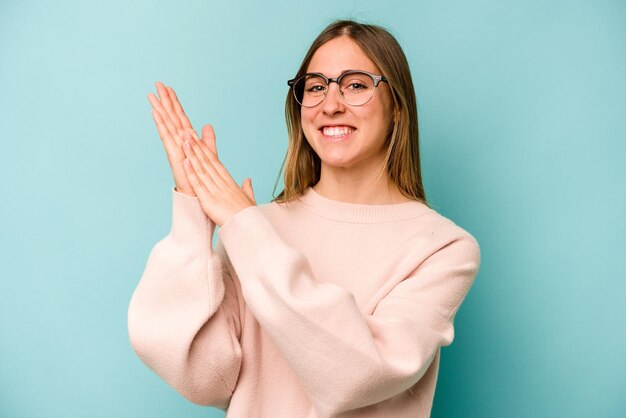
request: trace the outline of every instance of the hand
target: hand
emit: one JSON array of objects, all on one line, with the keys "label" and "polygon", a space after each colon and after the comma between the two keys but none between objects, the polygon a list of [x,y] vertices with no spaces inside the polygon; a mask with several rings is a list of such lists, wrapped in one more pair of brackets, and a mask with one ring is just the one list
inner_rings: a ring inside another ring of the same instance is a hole
[{"label": "hand", "polygon": [[187,129],[184,136],[185,140],[183,148],[186,158],[183,165],[187,176],[195,193],[199,199],[202,207],[207,216],[220,227],[238,212],[250,206],[257,205],[251,183],[251,179],[247,178],[240,188],[218,158],[214,131],[211,125],[204,125],[202,132],[202,138],[198,137],[192,129]]},{"label": "hand", "polygon": [[186,130],[193,130],[192,126],[181,106],[173,89],[165,86],[161,82],[157,82],[156,85],[160,100],[152,92],[147,96],[153,108],[152,113],[155,122],[161,139],[165,147],[172,173],[174,178],[176,190],[182,193],[192,196],[196,196],[183,168],[183,162],[185,155],[182,148],[183,140],[183,135]]}]

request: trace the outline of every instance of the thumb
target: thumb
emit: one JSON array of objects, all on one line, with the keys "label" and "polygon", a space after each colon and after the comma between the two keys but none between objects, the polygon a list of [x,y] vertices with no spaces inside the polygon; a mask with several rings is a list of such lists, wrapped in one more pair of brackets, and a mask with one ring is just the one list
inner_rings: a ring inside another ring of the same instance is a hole
[{"label": "thumb", "polygon": [[242,184],[242,189],[252,204],[256,205],[256,202],[251,182],[251,178],[246,178]]}]

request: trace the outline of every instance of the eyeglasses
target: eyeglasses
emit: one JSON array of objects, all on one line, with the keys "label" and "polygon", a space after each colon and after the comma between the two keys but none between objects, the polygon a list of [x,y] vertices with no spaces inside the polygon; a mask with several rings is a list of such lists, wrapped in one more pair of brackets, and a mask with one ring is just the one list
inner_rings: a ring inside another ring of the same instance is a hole
[{"label": "eyeglasses", "polygon": [[307,73],[300,77],[289,80],[288,84],[292,89],[295,98],[298,103],[305,107],[314,107],[323,102],[327,95],[329,84],[334,81],[338,84],[340,96],[347,105],[354,106],[360,106],[366,104],[373,96],[376,88],[381,81],[389,82],[384,76],[374,74],[360,70],[348,70],[336,78],[329,78],[320,73]]}]

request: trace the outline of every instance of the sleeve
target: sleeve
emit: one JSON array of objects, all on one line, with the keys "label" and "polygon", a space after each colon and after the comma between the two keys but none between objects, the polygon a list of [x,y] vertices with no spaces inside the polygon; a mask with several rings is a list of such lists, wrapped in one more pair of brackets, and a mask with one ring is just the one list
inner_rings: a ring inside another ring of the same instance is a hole
[{"label": "sleeve", "polygon": [[451,343],[454,335],[453,317],[477,275],[480,257],[478,243],[469,233],[461,234],[438,247],[379,302],[372,315],[364,315],[357,304],[354,295],[342,287],[314,277],[307,259],[302,253],[286,244],[258,209],[250,206],[229,219],[218,232],[241,284],[242,294],[248,308],[273,340],[299,378],[318,412],[325,417],[380,402],[408,389],[420,380],[431,363],[438,349]]},{"label": "sleeve", "polygon": [[242,357],[240,342],[241,328],[240,318],[243,302],[238,285],[231,278],[218,253],[213,250],[211,242],[216,226],[204,213],[197,197],[185,195],[172,189],[173,197],[171,230],[168,235],[157,243],[151,251],[143,274],[131,298],[128,310],[128,331],[131,344],[138,357],[151,369],[182,395],[193,403],[225,409],[230,401],[239,373]]}]

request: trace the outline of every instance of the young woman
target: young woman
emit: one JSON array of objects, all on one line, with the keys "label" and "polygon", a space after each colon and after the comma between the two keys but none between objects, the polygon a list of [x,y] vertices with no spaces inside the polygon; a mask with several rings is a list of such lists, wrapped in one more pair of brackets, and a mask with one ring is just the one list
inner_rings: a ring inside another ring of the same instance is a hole
[{"label": "young woman", "polygon": [[[204,126],[201,139],[195,134],[172,89],[157,82],[159,97],[149,95],[157,128],[166,149],[174,177],[172,226],[169,234],[155,245],[129,305],[128,324],[131,344],[142,361],[191,402],[226,409],[228,417],[429,417],[434,397],[441,347],[451,344],[454,336],[453,319],[479,271],[480,249],[473,236],[428,206],[421,181],[416,102],[407,60],[396,40],[382,27],[338,20],[327,27],[314,41],[295,77],[289,81],[286,109],[289,137],[283,192],[270,203],[257,205],[249,178],[240,188],[219,160],[212,126]],[[215,250],[211,243],[217,225],[218,238]]]}]

